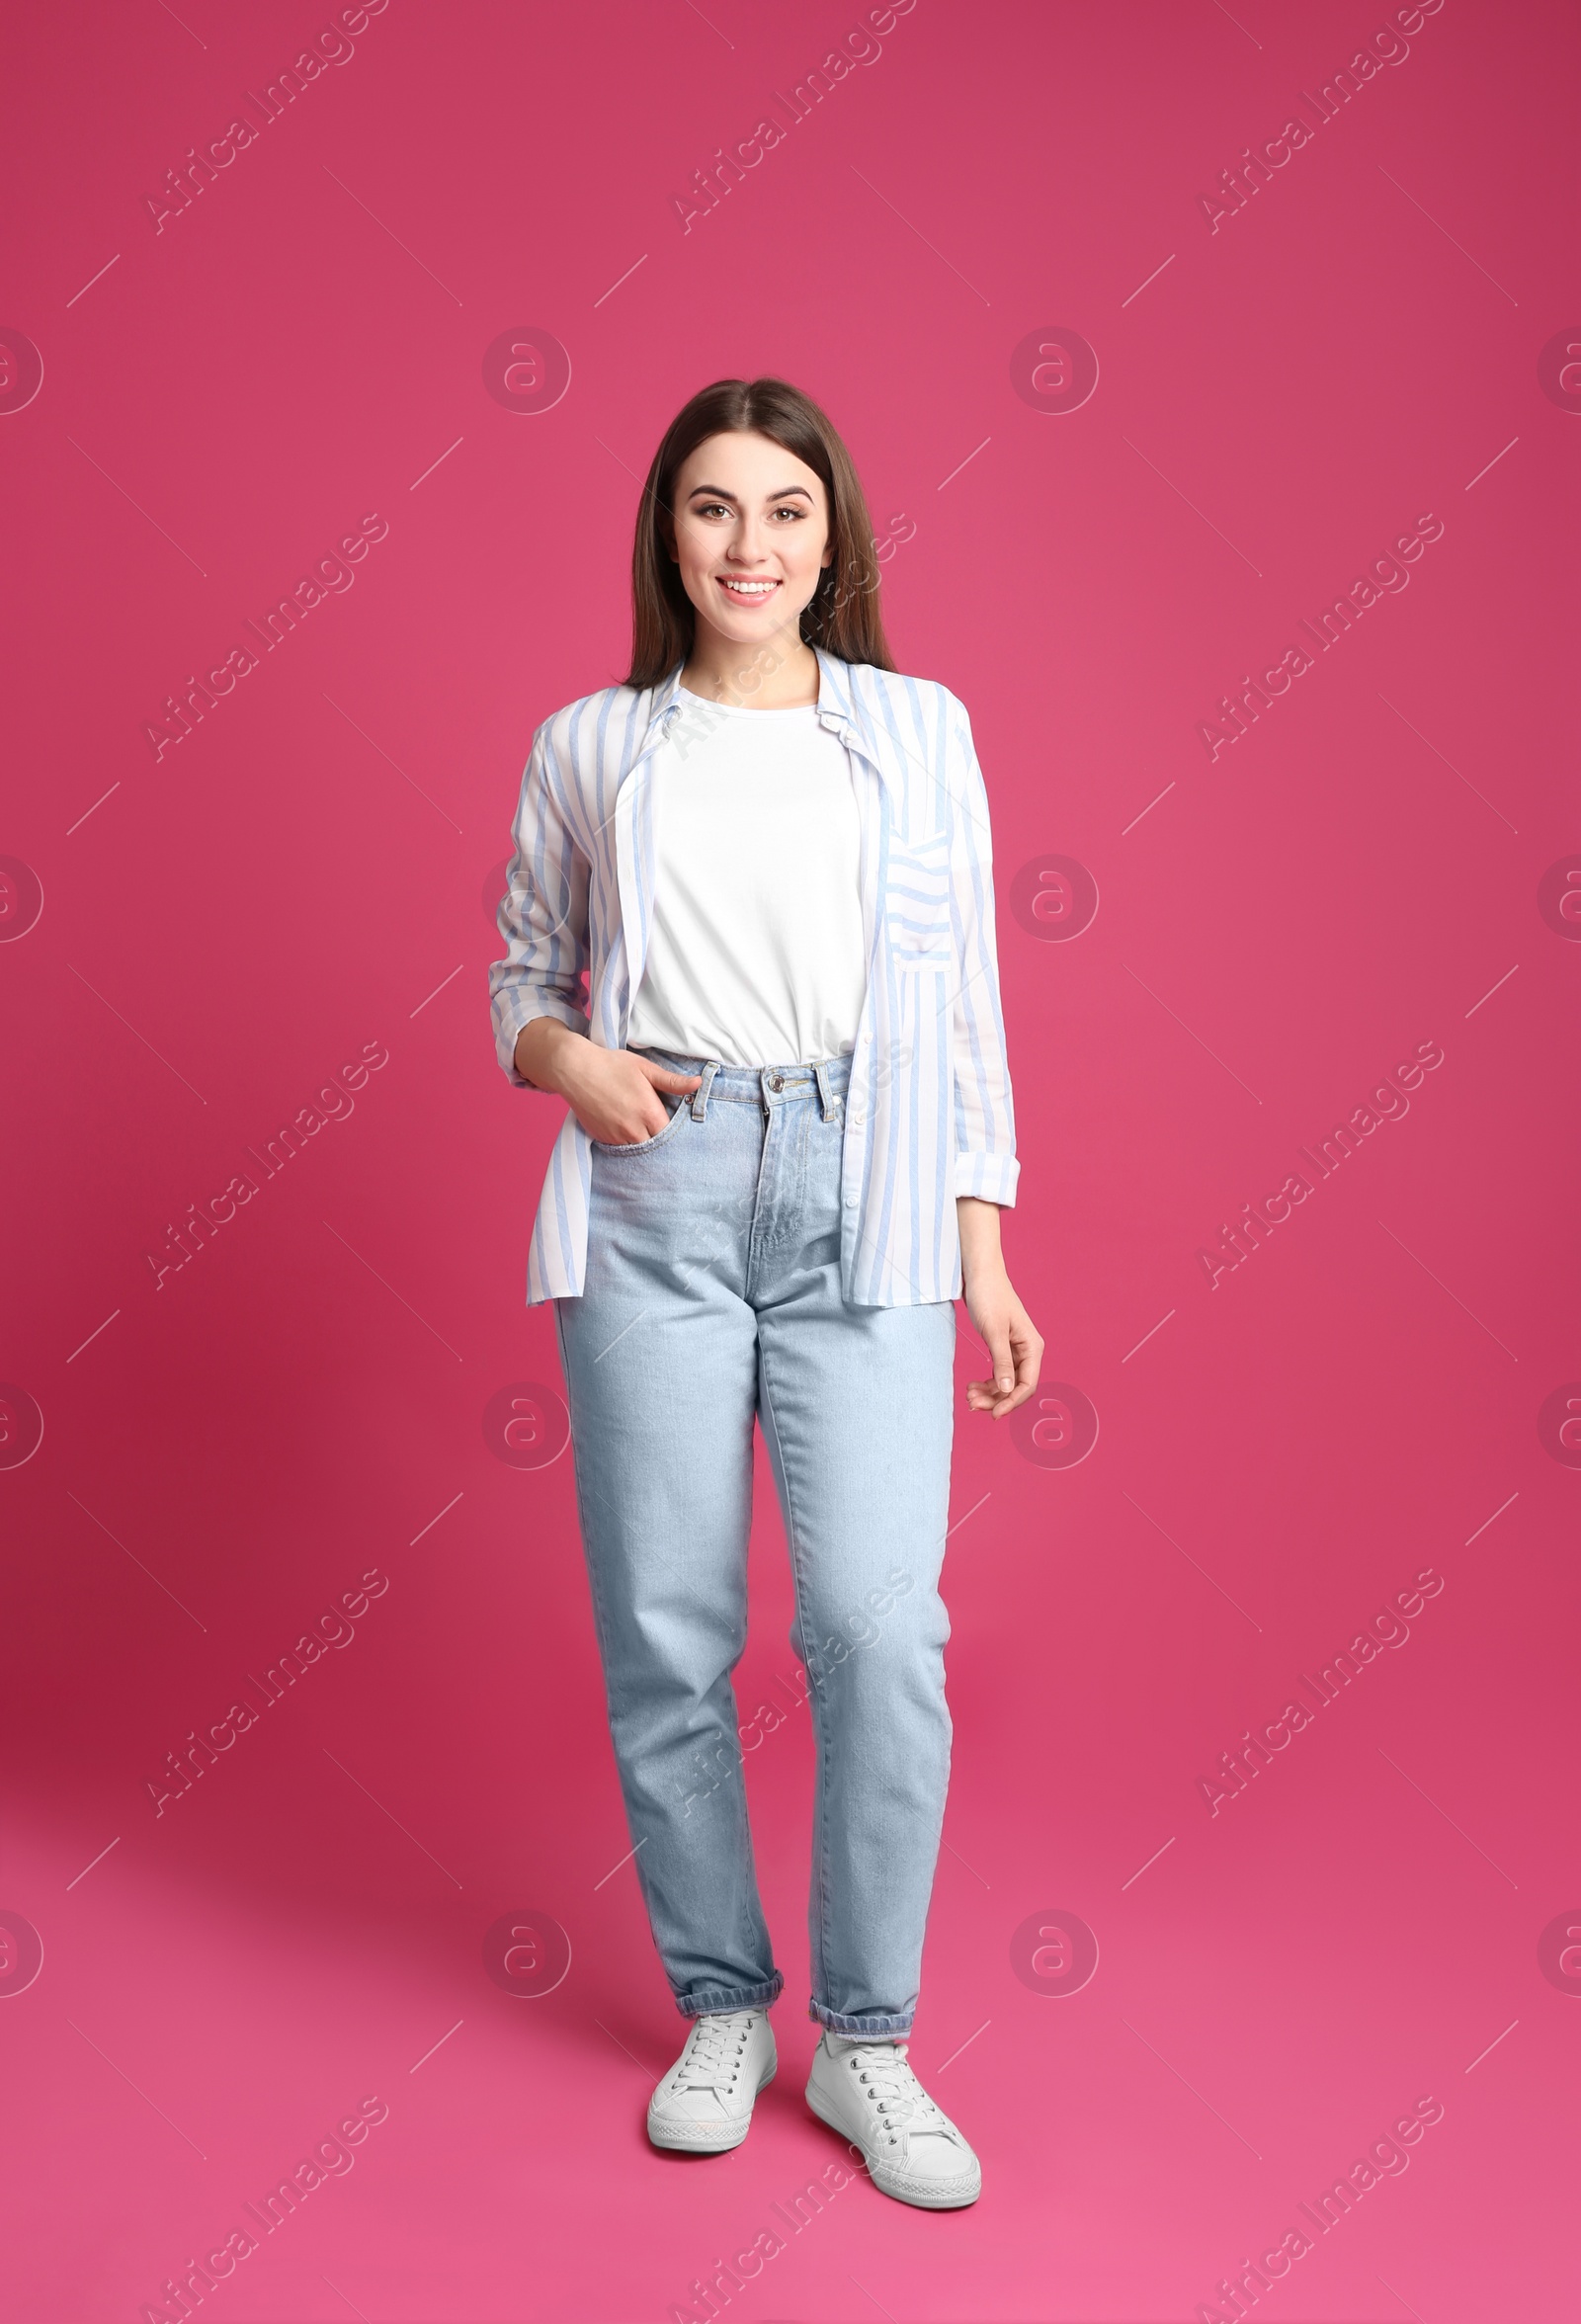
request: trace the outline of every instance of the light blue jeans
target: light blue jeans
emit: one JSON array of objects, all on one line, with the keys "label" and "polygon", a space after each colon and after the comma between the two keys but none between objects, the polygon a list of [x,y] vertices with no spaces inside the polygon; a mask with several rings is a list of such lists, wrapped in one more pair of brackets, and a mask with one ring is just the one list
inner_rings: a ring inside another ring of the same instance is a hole
[{"label": "light blue jeans", "polygon": [[683,2016],[769,2005],[782,1990],[755,1879],[732,1674],[745,1647],[755,1417],[762,1426],[789,1538],[796,1613],[790,1643],[806,1670],[817,1753],[809,1932],[813,2018],[842,2034],[903,2034],[911,2029],[949,1773],[951,1734],[942,1657],[950,1626],[938,1590],[947,1528],[956,1320],[953,1302],[887,1307],[846,1305],[840,1287],[841,1156],[849,1060],[748,1069],[649,1048],[639,1053],[705,1080],[694,1098],[664,1096],[673,1118],[654,1138],[628,1147],[594,1144],[586,1289],[554,1303],[572,1426],[579,1510],[614,1743],[636,1864],[656,1945]]}]

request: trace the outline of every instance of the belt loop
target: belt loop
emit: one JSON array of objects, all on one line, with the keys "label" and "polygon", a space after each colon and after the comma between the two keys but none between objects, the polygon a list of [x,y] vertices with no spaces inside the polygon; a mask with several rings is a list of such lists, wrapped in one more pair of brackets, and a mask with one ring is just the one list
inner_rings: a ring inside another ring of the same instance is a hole
[{"label": "belt loop", "polygon": [[813,1067],[822,1108],[822,1118],[826,1122],[840,1119],[842,1099],[833,1092],[824,1060],[818,1060]]},{"label": "belt loop", "polygon": [[703,1068],[701,1086],[693,1095],[691,1109],[693,1119],[700,1122],[706,1121],[707,1102],[713,1078],[718,1069],[718,1061],[705,1061]]}]

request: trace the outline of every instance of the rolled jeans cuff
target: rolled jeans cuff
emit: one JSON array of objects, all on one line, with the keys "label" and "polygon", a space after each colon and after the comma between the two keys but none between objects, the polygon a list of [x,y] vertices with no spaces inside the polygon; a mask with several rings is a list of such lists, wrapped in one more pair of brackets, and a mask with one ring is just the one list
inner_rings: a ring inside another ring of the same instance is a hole
[{"label": "rolled jeans cuff", "polygon": [[884,2037],[904,2035],[912,2031],[915,2013],[847,2015],[833,2011],[809,1998],[808,2015],[826,2030],[847,2037]]},{"label": "rolled jeans cuff", "polygon": [[708,1987],[688,1996],[676,1995],[677,2007],[684,2017],[693,2017],[713,2014],[729,2014],[751,2009],[766,2009],[778,1999],[784,1988],[784,1975],[777,1970],[769,1980],[752,1985]]}]

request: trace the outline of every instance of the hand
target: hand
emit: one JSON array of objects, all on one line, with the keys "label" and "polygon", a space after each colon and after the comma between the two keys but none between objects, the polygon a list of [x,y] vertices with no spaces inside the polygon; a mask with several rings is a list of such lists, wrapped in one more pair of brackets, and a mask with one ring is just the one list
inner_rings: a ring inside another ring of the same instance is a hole
[{"label": "hand", "polygon": [[555,1086],[590,1138],[605,1144],[637,1144],[665,1129],[671,1118],[658,1096],[659,1090],[689,1096],[701,1086],[701,1075],[682,1075],[624,1049],[613,1050],[573,1035],[555,1051]]},{"label": "hand", "polygon": [[967,1383],[968,1408],[1001,1418],[1028,1400],[1038,1386],[1044,1344],[1009,1281],[1000,1248],[998,1207],[991,1203],[963,1197],[958,1202],[964,1300],[970,1320],[988,1348],[993,1377]]}]

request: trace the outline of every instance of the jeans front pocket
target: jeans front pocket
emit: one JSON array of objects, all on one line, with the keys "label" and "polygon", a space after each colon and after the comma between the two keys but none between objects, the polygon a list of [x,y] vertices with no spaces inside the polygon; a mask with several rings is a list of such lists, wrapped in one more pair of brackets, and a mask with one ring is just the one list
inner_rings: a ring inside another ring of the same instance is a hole
[{"label": "jeans front pocket", "polygon": [[590,1139],[592,1150],[597,1154],[619,1158],[643,1156],[668,1143],[675,1135],[682,1124],[690,1117],[691,1097],[684,1094],[672,1099],[669,1094],[660,1092],[661,1102],[674,1106],[671,1119],[664,1128],[649,1138],[627,1144],[612,1144]]}]

